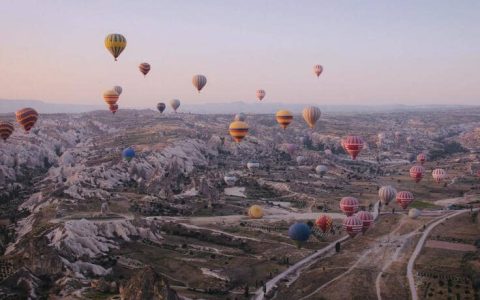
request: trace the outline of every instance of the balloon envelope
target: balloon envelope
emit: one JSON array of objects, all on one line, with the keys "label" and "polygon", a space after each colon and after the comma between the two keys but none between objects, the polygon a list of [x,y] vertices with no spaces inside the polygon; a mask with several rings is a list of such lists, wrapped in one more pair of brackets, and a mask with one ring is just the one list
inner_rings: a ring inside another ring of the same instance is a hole
[{"label": "balloon envelope", "polygon": [[4,140],[5,141],[10,137],[14,130],[14,125],[10,122],[4,121],[0,121],[0,138]]},{"label": "balloon envelope", "polygon": [[107,35],[104,42],[107,49],[112,55],[113,56],[115,61],[117,61],[118,56],[121,54],[126,47],[127,43],[126,39],[123,35],[115,33]]},{"label": "balloon envelope", "polygon": [[135,152],[133,148],[131,147],[127,147],[129,148],[124,149],[122,153],[123,158],[128,161],[129,161],[133,158],[135,157]]},{"label": "balloon envelope", "polygon": [[37,111],[32,108],[25,108],[18,110],[16,113],[16,119],[19,124],[24,128],[24,130],[28,133],[38,120],[38,115]]}]

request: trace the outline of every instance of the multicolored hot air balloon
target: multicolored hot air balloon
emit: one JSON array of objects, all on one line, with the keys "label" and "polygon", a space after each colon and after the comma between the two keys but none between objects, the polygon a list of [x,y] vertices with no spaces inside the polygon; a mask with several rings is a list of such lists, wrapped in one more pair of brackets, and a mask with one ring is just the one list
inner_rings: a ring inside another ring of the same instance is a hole
[{"label": "multicolored hot air balloon", "polygon": [[119,96],[121,95],[123,91],[122,87],[117,85],[118,86],[114,86],[113,89],[114,90],[116,91]]},{"label": "multicolored hot air balloon", "polygon": [[440,183],[441,182],[446,178],[447,178],[447,173],[444,169],[438,168],[436,169],[434,169],[432,173],[432,176],[436,183]]},{"label": "multicolored hot air balloon", "polygon": [[238,179],[236,176],[232,175],[225,175],[224,178],[224,182],[229,186],[234,186]]},{"label": "multicolored hot air balloon", "polygon": [[347,215],[347,216],[351,216],[358,211],[359,203],[358,199],[353,197],[343,197],[340,202],[340,207],[341,211]]},{"label": "multicolored hot air balloon", "polygon": [[25,108],[18,110],[16,113],[16,119],[18,123],[22,126],[27,133],[28,133],[38,120],[38,113],[32,108]]},{"label": "multicolored hot air balloon", "polygon": [[408,215],[411,219],[416,219],[421,215],[421,211],[415,208],[413,208],[409,210]]},{"label": "multicolored hot air balloon", "polygon": [[266,93],[263,89],[260,89],[256,91],[256,95],[257,99],[261,101],[265,97]]},{"label": "multicolored hot air balloon", "polygon": [[399,193],[398,191],[396,198],[396,202],[404,209],[406,209],[414,200],[414,194],[408,191],[400,191]]},{"label": "multicolored hot air balloon", "polygon": [[157,104],[157,108],[161,114],[162,112],[163,114],[163,112],[166,108],[166,107],[165,103],[159,103]]},{"label": "multicolored hot air balloon", "polygon": [[109,110],[113,113],[111,114],[115,114],[117,112],[118,108],[118,104],[113,104],[109,106]]},{"label": "multicolored hot air balloon", "polygon": [[119,95],[115,90],[111,89],[106,91],[103,94],[104,101],[110,106],[111,105],[116,104],[119,98]]},{"label": "multicolored hot air balloon", "polygon": [[277,121],[284,130],[285,130],[292,121],[293,120],[293,116],[291,112],[287,110],[278,110],[276,114],[276,119]]},{"label": "multicolored hot air balloon", "polygon": [[127,147],[129,148],[124,149],[122,153],[122,157],[128,162],[135,157],[135,152],[133,148],[131,147]]},{"label": "multicolored hot air balloon", "polygon": [[423,153],[421,153],[417,155],[417,162],[418,162],[423,165],[425,163],[426,159],[426,155]]},{"label": "multicolored hot air balloon", "polygon": [[144,76],[145,77],[149,72],[151,68],[150,64],[145,62],[139,65],[139,69],[140,71]]},{"label": "multicolored hot air balloon", "polygon": [[253,205],[249,208],[248,212],[248,216],[252,219],[261,219],[263,216],[264,215],[262,207],[258,205]]},{"label": "multicolored hot air balloon", "polygon": [[412,166],[409,171],[410,176],[416,183],[420,182],[423,177],[423,175],[425,171],[424,167],[420,165],[414,165],[416,166]]},{"label": "multicolored hot air balloon", "polygon": [[388,205],[391,201],[395,199],[397,191],[396,190],[396,189],[389,185],[385,186],[383,186],[380,188],[378,193],[381,203]]},{"label": "multicolored hot air balloon", "polygon": [[235,115],[234,120],[235,121],[240,121],[244,122],[246,119],[246,115],[243,113],[239,113]]},{"label": "multicolored hot air balloon", "polygon": [[342,140],[342,146],[344,147],[345,151],[349,153],[352,159],[355,160],[358,155],[361,151],[363,149],[364,145],[363,139],[359,136],[355,136],[352,135],[348,136]]},{"label": "multicolored hot air balloon", "polygon": [[200,94],[200,92],[206,84],[207,82],[207,78],[203,75],[199,75],[201,74],[193,76],[192,82],[194,86],[197,90]]},{"label": "multicolored hot air balloon", "polygon": [[370,212],[364,211],[359,211],[356,215],[356,217],[362,221],[362,232],[365,233],[366,231],[370,226],[373,222],[373,216]]},{"label": "multicolored hot air balloon", "polygon": [[122,52],[125,48],[127,44],[126,38],[123,35],[119,34],[110,34],[106,36],[105,41],[105,46],[110,53],[112,54],[116,62],[118,57]]},{"label": "multicolored hot air balloon", "polygon": [[229,128],[229,132],[232,137],[237,143],[242,141],[245,136],[247,135],[248,131],[249,128],[247,123],[240,121],[235,121],[230,124]]},{"label": "multicolored hot air balloon", "polygon": [[318,78],[321,74],[323,72],[323,68],[322,66],[317,64],[318,65],[314,65],[313,69],[314,73],[317,77]]},{"label": "multicolored hot air balloon", "polygon": [[348,234],[351,238],[354,238],[358,233],[362,231],[363,227],[363,222],[357,217],[352,215],[347,217],[343,220],[343,228]]},{"label": "multicolored hot air balloon", "polygon": [[178,107],[179,109],[180,104],[180,100],[176,99],[173,99],[169,101],[170,105],[175,112],[177,112]]},{"label": "multicolored hot air balloon", "polygon": [[320,215],[315,222],[315,225],[319,228],[320,228],[323,233],[325,233],[331,230],[333,222],[333,221],[331,217],[327,215]]},{"label": "multicolored hot air balloon", "polygon": [[310,236],[311,232],[310,228],[307,224],[303,223],[294,223],[289,227],[288,234],[291,239],[295,242],[298,248],[300,248],[302,244],[308,240]]},{"label": "multicolored hot air balloon", "polygon": [[304,108],[302,114],[305,121],[308,125],[310,128],[314,128],[314,127],[316,123],[319,119],[321,115],[321,111],[319,108],[311,106]]},{"label": "multicolored hot air balloon", "polygon": [[318,165],[317,167],[316,165],[315,171],[317,174],[323,177],[326,173],[328,170],[327,166],[323,165]]},{"label": "multicolored hot air balloon", "polygon": [[1,138],[5,141],[10,137],[14,130],[14,126],[11,122],[5,121],[0,121],[0,138]]}]

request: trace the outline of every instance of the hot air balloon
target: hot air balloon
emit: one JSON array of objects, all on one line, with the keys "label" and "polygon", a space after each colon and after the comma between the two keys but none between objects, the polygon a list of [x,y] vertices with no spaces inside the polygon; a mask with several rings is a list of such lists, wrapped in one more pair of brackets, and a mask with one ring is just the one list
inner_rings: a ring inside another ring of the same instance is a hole
[{"label": "hot air balloon", "polygon": [[310,128],[314,128],[314,127],[316,123],[319,119],[321,115],[321,111],[319,108],[311,106],[304,108],[302,114],[305,121],[308,125]]},{"label": "hot air balloon", "polygon": [[144,76],[145,77],[148,73],[149,72],[151,67],[149,66],[151,65],[145,62],[139,65],[139,69],[140,71]]},{"label": "hot air balloon", "polygon": [[248,124],[244,122],[240,121],[235,121],[230,124],[229,128],[229,132],[232,137],[237,143],[242,141],[245,136],[247,135],[248,131]]},{"label": "hot air balloon", "polygon": [[1,138],[5,141],[10,137],[14,130],[14,125],[10,122],[4,121],[0,121],[0,138]]},{"label": "hot air balloon", "polygon": [[[159,103],[157,104],[157,108],[161,114],[162,112],[163,114],[163,110],[164,111],[166,107],[165,103]],[[178,103],[178,105],[177,108],[179,105]]]},{"label": "hot air balloon", "polygon": [[122,153],[122,157],[128,162],[135,157],[135,152],[133,148],[131,147],[127,147],[129,148],[124,149]]},{"label": "hot air balloon", "polygon": [[119,34],[110,34],[106,36],[105,41],[105,46],[110,53],[112,54],[116,62],[118,57],[122,52],[125,48],[127,44],[126,38],[123,35]]},{"label": "hot air balloon", "polygon": [[407,136],[406,140],[409,145],[410,143],[410,145],[414,142],[414,138],[411,136]]},{"label": "hot air balloon", "polygon": [[297,156],[296,159],[296,161],[298,165],[302,165],[305,161],[306,160],[304,156]]},{"label": "hot air balloon", "polygon": [[425,171],[424,167],[420,165],[414,165],[416,166],[412,166],[409,171],[410,176],[416,183],[420,182],[423,177],[423,175]]},{"label": "hot air balloon", "polygon": [[22,126],[27,133],[28,133],[33,126],[34,126],[38,119],[38,114],[34,109],[30,108],[25,108],[18,110],[16,113],[16,119],[18,123]]},{"label": "hot air balloon", "polygon": [[318,78],[323,71],[323,67],[320,65],[315,65],[313,69],[314,73],[317,77]]},{"label": "hot air balloon", "polygon": [[362,138],[358,136],[354,136],[350,135],[351,136],[348,136],[342,140],[342,144],[344,148],[350,155],[353,160],[355,160],[357,156],[361,151],[363,149],[364,143]]},{"label": "hot air balloon", "polygon": [[260,89],[256,91],[256,97],[259,98],[257,99],[261,101],[265,97],[266,93],[264,90]]},{"label": "hot air balloon", "polygon": [[248,216],[252,219],[261,219],[263,216],[264,215],[262,207],[258,205],[253,205],[249,208],[248,212]]},{"label": "hot air balloon", "polygon": [[232,175],[225,175],[224,178],[224,182],[229,186],[234,186],[237,180],[238,180],[236,176]]},{"label": "hot air balloon", "polygon": [[421,211],[415,208],[413,208],[409,210],[408,215],[411,219],[416,219],[421,215]]},{"label": "hot air balloon", "polygon": [[203,75],[196,75],[194,76],[193,77],[192,82],[194,86],[197,90],[199,92],[201,91],[206,84],[207,82],[207,78]]},{"label": "hot air balloon", "polygon": [[436,183],[438,183],[442,182],[446,177],[447,179],[447,174],[445,170],[444,169],[436,168],[438,169],[434,169],[432,173],[432,176]]},{"label": "hot air balloon", "polygon": [[323,233],[325,233],[331,230],[333,221],[331,217],[327,215],[320,215],[315,222],[315,225],[319,228],[320,228]]},{"label": "hot air balloon", "polygon": [[175,112],[176,112],[180,105],[180,100],[176,99],[173,99],[169,101],[170,105]]},{"label": "hot air balloon", "polygon": [[288,234],[291,239],[296,243],[297,247],[301,247],[302,243],[303,243],[308,240],[311,233],[311,229],[310,228],[307,224],[303,223],[294,223],[289,227]]},{"label": "hot air balloon", "polygon": [[278,110],[276,114],[276,119],[277,121],[283,129],[286,129],[293,119],[293,116],[291,112],[287,110]]},{"label": "hot air balloon", "polygon": [[362,224],[362,232],[365,233],[366,231],[370,226],[373,222],[373,216],[370,212],[364,211],[359,211],[356,215],[357,218],[361,220]]},{"label": "hot air balloon", "polygon": [[111,114],[115,114],[117,112],[118,108],[118,104],[111,104],[113,105],[109,105],[109,110],[113,113]]},{"label": "hot air balloon", "polygon": [[317,174],[323,177],[323,175],[325,175],[328,170],[327,166],[323,165],[320,165],[316,166],[315,170]]},{"label": "hot air balloon", "polygon": [[246,118],[246,115],[243,113],[239,113],[235,115],[234,120],[235,121],[240,121],[244,122]]},{"label": "hot air balloon", "polygon": [[417,160],[419,163],[423,165],[425,163],[426,159],[426,155],[423,153],[421,153],[417,155]]},{"label": "hot air balloon", "polygon": [[389,185],[385,186],[383,186],[380,188],[378,193],[381,203],[388,205],[391,201],[395,199],[397,191],[396,190],[396,189]]},{"label": "hot air balloon", "polygon": [[114,86],[113,89],[115,91],[116,91],[119,96],[121,95],[123,90],[122,87],[117,85],[118,86]]},{"label": "hot air balloon", "polygon": [[103,95],[104,100],[109,106],[114,104],[118,101],[119,97],[119,95],[115,90],[111,89],[104,92]]},{"label": "hot air balloon", "polygon": [[396,202],[404,209],[406,209],[414,200],[414,194],[408,191],[400,191],[399,193],[398,191],[396,198]]},{"label": "hot air balloon", "polygon": [[286,145],[286,149],[288,153],[290,156],[294,155],[297,149],[297,146],[294,144],[290,143]]},{"label": "hot air balloon", "polygon": [[359,200],[353,197],[343,197],[340,202],[340,207],[341,211],[347,215],[347,216],[351,216],[355,213],[357,212],[359,205]]},{"label": "hot air balloon", "polygon": [[343,228],[348,234],[351,238],[354,238],[358,233],[362,231],[363,227],[363,222],[357,217],[352,215],[347,217],[343,220]]},{"label": "hot air balloon", "polygon": [[251,171],[253,171],[260,168],[260,163],[256,162],[248,162],[247,164],[247,168]]}]

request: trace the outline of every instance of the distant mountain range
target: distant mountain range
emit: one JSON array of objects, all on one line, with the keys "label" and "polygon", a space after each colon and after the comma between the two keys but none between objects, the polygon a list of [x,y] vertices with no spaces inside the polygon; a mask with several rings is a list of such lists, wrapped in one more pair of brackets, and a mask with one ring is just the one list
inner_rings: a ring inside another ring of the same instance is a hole
[{"label": "distant mountain range", "polygon": [[[273,113],[280,109],[287,109],[295,113],[301,112],[304,107],[312,104],[263,102],[249,103],[239,101],[228,103],[213,103],[193,104],[183,103],[178,111],[205,114],[217,113],[222,114],[239,113],[237,112],[264,114]],[[0,99],[0,113],[11,113],[23,107],[33,107],[40,113],[80,113],[98,110],[105,110],[106,106],[102,105],[65,104],[45,102],[38,100],[10,100]],[[413,106],[409,105],[394,104],[384,105],[329,105],[313,104],[319,106],[324,112],[377,112],[400,111],[418,111],[443,110],[469,107],[458,105],[417,105]],[[147,107],[139,107],[139,109],[144,109]],[[167,110],[170,109],[167,102]],[[124,107],[130,109],[132,107]],[[155,107],[150,108],[155,110]]]}]

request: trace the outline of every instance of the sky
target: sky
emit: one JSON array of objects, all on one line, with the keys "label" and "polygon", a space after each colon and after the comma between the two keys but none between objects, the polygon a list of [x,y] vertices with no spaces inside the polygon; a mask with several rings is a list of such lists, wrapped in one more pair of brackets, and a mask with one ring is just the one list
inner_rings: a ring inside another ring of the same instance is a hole
[{"label": "sky", "polygon": [[[266,89],[265,101],[291,103],[310,103],[318,105],[347,104],[480,104],[480,1],[406,0],[398,1],[242,0],[100,1],[6,0],[0,2],[0,99],[36,99],[51,102],[86,104],[103,104],[102,92],[117,84],[125,89],[118,102],[121,107],[150,107],[174,97],[191,104],[237,101],[255,102],[255,90]],[[129,44],[116,63],[104,46],[104,37],[110,33],[122,33]],[[193,74],[205,74],[208,79],[207,87],[198,95],[191,82]],[[138,69],[140,62],[149,62],[152,68],[145,79]],[[323,64],[324,72],[319,79],[312,74],[314,64]]]}]

